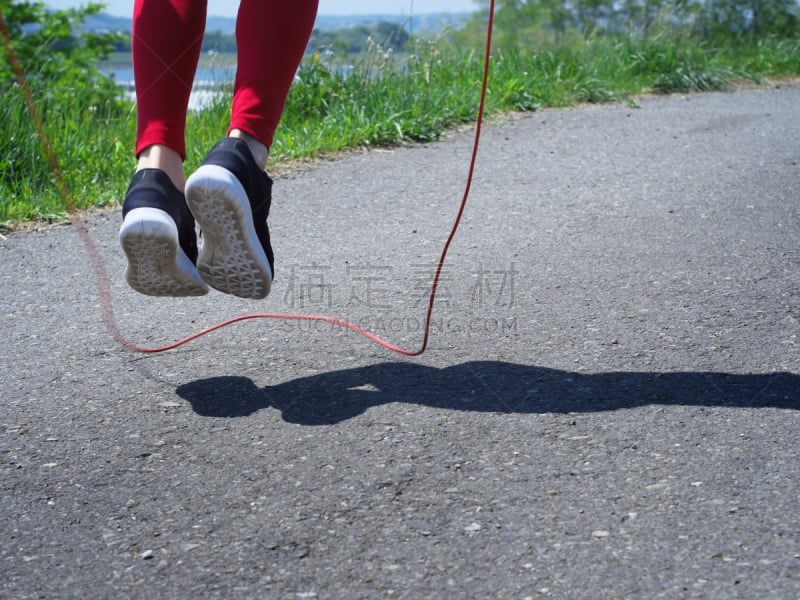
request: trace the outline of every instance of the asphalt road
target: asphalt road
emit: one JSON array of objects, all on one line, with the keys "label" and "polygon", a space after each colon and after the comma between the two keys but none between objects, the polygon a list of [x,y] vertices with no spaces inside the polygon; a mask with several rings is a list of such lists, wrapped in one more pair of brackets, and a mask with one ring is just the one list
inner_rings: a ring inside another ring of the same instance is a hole
[{"label": "asphalt road", "polygon": [[[11,235],[0,243],[0,467],[0,596],[7,598],[760,598],[800,599],[800,201],[800,86],[642,100],[639,107],[616,105],[542,112],[491,122],[484,131],[473,192],[445,269],[428,352],[407,360],[349,332],[323,324],[265,321],[242,322],[163,355],[132,354],[115,346],[100,322],[95,274],[73,226]],[[352,154],[277,177],[271,226],[277,258],[276,286],[267,301],[249,302],[214,293],[202,299],[150,299],[125,288],[116,212],[92,216],[87,223],[109,271],[118,326],[136,345],[159,346],[227,318],[254,312],[312,312],[348,318],[412,350],[420,344],[427,286],[463,189],[473,134],[467,129],[436,143]]]}]

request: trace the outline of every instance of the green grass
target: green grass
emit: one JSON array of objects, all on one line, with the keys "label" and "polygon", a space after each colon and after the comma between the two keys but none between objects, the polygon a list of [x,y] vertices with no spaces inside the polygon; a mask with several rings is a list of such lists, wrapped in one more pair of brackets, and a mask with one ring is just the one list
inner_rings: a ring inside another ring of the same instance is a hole
[{"label": "green grass", "polygon": [[[402,58],[377,50],[360,58],[351,73],[342,77],[337,70],[316,60],[307,61],[292,89],[271,152],[271,165],[358,147],[437,139],[448,128],[474,120],[478,106],[483,60],[480,52],[458,49],[439,43],[421,42]],[[637,38],[604,36],[534,52],[494,52],[487,101],[488,114],[624,100],[645,93],[682,93],[725,89],[739,81],[761,82],[767,78],[792,78],[800,74],[800,40],[766,40],[712,46],[701,41],[673,38]],[[34,81],[35,96],[77,209],[119,204],[134,168],[135,106],[125,101],[98,101],[90,86],[54,90]],[[59,191],[18,87],[0,96],[0,225],[8,226],[18,221],[63,219],[68,207]],[[190,114],[187,126],[187,172],[198,166],[208,148],[226,131],[231,91],[229,87],[212,107]]]}]

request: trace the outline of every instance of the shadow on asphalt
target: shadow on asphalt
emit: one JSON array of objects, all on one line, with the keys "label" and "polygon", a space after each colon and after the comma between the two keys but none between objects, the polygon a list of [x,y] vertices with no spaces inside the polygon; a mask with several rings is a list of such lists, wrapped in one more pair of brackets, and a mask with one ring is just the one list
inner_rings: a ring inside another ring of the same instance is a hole
[{"label": "shadow on asphalt", "polygon": [[393,402],[425,405],[438,408],[481,412],[546,413],[610,411],[652,404],[721,407],[770,407],[800,410],[800,376],[786,372],[759,374],[734,374],[710,372],[618,372],[585,374],[497,361],[474,361],[440,369],[411,363],[393,362],[318,374],[260,388],[246,377],[227,376],[199,380],[177,387],[177,394],[189,402],[197,414],[210,417],[244,417],[266,408],[279,409],[285,421],[305,425],[329,425],[360,415],[370,407]]}]

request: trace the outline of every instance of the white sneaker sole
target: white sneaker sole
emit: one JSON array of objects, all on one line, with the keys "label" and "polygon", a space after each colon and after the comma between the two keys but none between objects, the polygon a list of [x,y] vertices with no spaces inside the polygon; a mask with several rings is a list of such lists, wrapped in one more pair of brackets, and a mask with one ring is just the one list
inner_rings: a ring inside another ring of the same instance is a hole
[{"label": "white sneaker sole", "polygon": [[119,233],[119,241],[128,259],[128,266],[125,273],[127,282],[135,290],[143,294],[154,296],[198,296],[208,293],[208,287],[199,275],[194,265],[180,247],[176,224],[166,212],[155,208],[137,208],[129,212],[125,217]]},{"label": "white sneaker sole", "polygon": [[237,178],[225,168],[214,165],[203,165],[187,179],[185,192],[188,205],[202,232],[202,244],[197,264],[198,273],[208,285],[220,291],[244,298],[258,299],[266,297],[270,291],[273,275],[265,252],[259,240],[253,223],[251,207],[245,190]]}]

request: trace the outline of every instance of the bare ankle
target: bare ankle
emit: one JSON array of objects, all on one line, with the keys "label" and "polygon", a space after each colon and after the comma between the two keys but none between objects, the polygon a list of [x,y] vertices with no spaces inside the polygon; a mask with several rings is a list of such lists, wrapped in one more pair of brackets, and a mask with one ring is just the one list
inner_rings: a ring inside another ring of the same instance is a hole
[{"label": "bare ankle", "polygon": [[147,168],[155,168],[164,171],[179,191],[183,191],[185,186],[185,178],[183,168],[183,162],[181,156],[175,151],[164,145],[156,144],[145,149],[139,155],[137,166],[137,171]]},{"label": "bare ankle", "polygon": [[229,132],[230,137],[241,139],[246,142],[250,150],[257,165],[263,170],[266,168],[268,157],[268,147],[251,135],[239,129],[234,129]]}]

